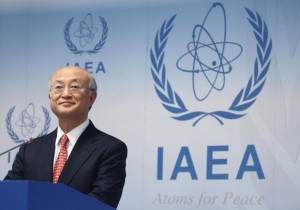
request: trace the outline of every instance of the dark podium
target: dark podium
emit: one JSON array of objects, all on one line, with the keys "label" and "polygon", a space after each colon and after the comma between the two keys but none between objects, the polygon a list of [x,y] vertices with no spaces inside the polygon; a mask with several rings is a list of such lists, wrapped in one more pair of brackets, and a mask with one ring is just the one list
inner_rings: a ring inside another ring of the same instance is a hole
[{"label": "dark podium", "polygon": [[60,183],[54,184],[48,182],[26,181],[2,181],[0,184],[0,209],[3,210],[115,210],[114,208],[107,205],[101,202],[82,193]]}]

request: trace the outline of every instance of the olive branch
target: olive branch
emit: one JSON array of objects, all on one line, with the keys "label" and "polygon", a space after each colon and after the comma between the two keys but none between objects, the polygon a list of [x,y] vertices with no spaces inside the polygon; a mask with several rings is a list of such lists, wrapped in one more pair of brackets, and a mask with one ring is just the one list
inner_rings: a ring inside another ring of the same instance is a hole
[{"label": "olive branch", "polygon": [[257,12],[255,13],[246,8],[246,11],[248,15],[248,20],[253,29],[254,36],[257,42],[257,56],[255,60],[253,73],[248,81],[246,87],[242,88],[237,95],[228,109],[224,111],[215,111],[211,112],[199,111],[191,111],[187,109],[181,97],[173,90],[171,85],[166,76],[166,67],[164,63],[164,50],[167,43],[169,33],[170,33],[173,27],[176,15],[174,15],[168,20],[164,21],[160,29],[155,36],[154,46],[150,51],[151,65],[152,63],[151,72],[154,83],[155,90],[163,105],[166,110],[173,114],[173,118],[181,121],[194,120],[193,127],[202,119],[207,116],[210,116],[216,119],[219,123],[223,125],[223,119],[237,119],[246,115],[246,110],[254,104],[258,95],[264,87],[268,70],[270,66],[271,59],[270,58],[272,47],[272,41],[269,37],[268,30],[266,24]]}]

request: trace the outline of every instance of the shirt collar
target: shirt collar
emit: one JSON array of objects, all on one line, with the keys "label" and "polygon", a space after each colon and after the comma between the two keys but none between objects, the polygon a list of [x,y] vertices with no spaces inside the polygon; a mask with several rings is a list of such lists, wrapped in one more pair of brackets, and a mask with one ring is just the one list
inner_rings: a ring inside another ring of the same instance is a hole
[{"label": "shirt collar", "polygon": [[[66,135],[68,136],[69,142],[72,146],[74,146],[80,136],[89,124],[89,119],[87,118],[83,123],[79,125],[68,133]],[[59,143],[60,138],[64,135],[64,133],[60,127],[61,126],[58,126],[57,131],[57,135],[55,145],[58,146],[60,145],[60,141]]]}]

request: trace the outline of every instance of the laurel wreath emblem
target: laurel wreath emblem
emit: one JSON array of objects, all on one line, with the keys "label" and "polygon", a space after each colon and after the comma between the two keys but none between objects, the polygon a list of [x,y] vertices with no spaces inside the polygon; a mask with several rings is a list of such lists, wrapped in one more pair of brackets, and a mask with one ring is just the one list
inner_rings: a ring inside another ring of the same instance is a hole
[{"label": "laurel wreath emblem", "polygon": [[81,55],[85,53],[92,54],[97,53],[101,50],[104,45],[105,44],[108,33],[108,28],[106,20],[102,17],[100,15],[99,18],[103,28],[102,36],[99,42],[97,43],[93,49],[94,50],[78,50],[78,49],[75,44],[71,41],[70,32],[70,28],[74,18],[72,18],[69,20],[67,22],[65,26],[64,32],[64,36],[65,42],[69,49],[69,50],[75,54],[77,54]]},{"label": "laurel wreath emblem", "polygon": [[173,90],[171,85],[166,76],[166,67],[164,63],[164,50],[168,40],[168,36],[172,29],[176,15],[173,15],[169,20],[165,20],[155,36],[154,46],[153,49],[151,47],[150,55],[152,67],[151,68],[152,77],[154,81],[155,90],[163,105],[166,110],[173,114],[172,118],[182,121],[194,120],[193,126],[195,126],[199,121],[205,117],[210,116],[214,118],[222,125],[224,124],[223,119],[237,119],[246,115],[246,110],[253,105],[256,100],[256,98],[263,88],[268,70],[270,66],[271,59],[270,58],[272,47],[272,41],[269,37],[268,30],[266,24],[257,12],[255,13],[246,8],[246,11],[248,15],[248,20],[253,29],[254,36],[257,42],[257,56],[255,60],[253,73],[248,81],[246,87],[242,88],[237,95],[228,109],[224,111],[215,111],[211,112],[199,111],[191,111],[187,108],[179,95]]},{"label": "laurel wreath emblem", "polygon": [[[19,138],[17,134],[16,134],[12,128],[11,122],[11,118],[15,108],[15,106],[14,106],[8,111],[6,119],[6,125],[7,131],[12,140],[14,140],[15,143],[20,143],[24,142],[24,140]],[[42,108],[45,118],[43,130],[39,133],[37,137],[43,136],[43,135],[47,134],[50,126],[51,119],[49,113],[46,108],[42,106]]]}]

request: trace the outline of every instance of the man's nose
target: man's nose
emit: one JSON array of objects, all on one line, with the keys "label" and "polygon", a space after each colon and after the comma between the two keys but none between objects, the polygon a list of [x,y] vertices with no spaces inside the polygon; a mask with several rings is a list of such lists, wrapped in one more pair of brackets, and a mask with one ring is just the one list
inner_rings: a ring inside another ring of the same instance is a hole
[{"label": "man's nose", "polygon": [[63,90],[62,95],[70,95],[71,94],[70,89],[68,86],[65,86]]}]

